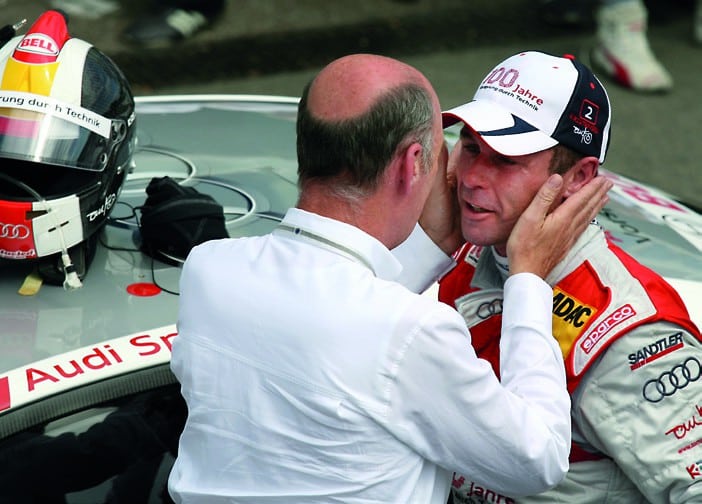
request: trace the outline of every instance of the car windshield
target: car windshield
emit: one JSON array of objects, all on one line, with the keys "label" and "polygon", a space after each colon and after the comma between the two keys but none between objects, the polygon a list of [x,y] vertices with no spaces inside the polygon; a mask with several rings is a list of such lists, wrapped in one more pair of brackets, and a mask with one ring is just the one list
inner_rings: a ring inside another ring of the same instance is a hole
[{"label": "car windshield", "polygon": [[109,502],[154,503],[171,502],[166,489],[168,474],[175,458],[179,434],[185,422],[186,410],[177,383],[105,402],[23,431],[0,442],[0,503],[44,504],[59,503],[71,504]]}]

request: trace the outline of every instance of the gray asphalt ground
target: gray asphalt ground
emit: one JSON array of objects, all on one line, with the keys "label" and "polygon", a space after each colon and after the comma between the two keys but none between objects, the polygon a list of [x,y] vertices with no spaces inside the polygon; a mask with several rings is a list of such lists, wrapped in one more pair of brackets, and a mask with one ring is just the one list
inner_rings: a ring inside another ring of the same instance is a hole
[{"label": "gray asphalt ground", "polygon": [[[133,20],[149,14],[149,2],[142,0],[123,0],[118,11],[96,19],[74,16],[69,26],[73,35],[90,41],[114,59],[126,73],[138,95],[185,93],[228,93],[298,95],[304,85],[326,62],[341,55],[356,52],[370,52],[397,57],[419,68],[433,82],[445,109],[468,100],[481,78],[499,61],[516,52],[530,48],[555,53],[572,53],[587,62],[595,27],[550,26],[540,18],[536,0],[417,0],[413,2],[390,0],[229,0],[226,10],[212,26],[191,39],[163,48],[131,47],[121,39],[122,30]],[[702,177],[700,173],[702,109],[702,48],[691,43],[693,0],[674,0],[667,2],[650,2],[649,39],[654,50],[676,79],[674,91],[661,95],[642,94],[621,88],[604,78],[613,106],[613,135],[606,168],[654,185],[702,209]],[[26,18],[31,22],[50,5],[48,0],[0,0],[4,23]]]}]

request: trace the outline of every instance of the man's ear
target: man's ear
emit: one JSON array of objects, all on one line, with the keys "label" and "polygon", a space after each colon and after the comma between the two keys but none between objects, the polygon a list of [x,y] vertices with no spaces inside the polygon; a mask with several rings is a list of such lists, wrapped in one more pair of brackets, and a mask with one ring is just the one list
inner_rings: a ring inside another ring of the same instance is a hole
[{"label": "man's ear", "polygon": [[397,183],[398,190],[403,193],[407,193],[411,191],[416,183],[420,178],[422,171],[422,147],[419,143],[414,142],[396,157]]},{"label": "man's ear", "polygon": [[598,175],[599,161],[595,156],[589,156],[581,159],[569,170],[563,175],[565,186],[563,197],[567,197],[576,192],[595,177]]}]

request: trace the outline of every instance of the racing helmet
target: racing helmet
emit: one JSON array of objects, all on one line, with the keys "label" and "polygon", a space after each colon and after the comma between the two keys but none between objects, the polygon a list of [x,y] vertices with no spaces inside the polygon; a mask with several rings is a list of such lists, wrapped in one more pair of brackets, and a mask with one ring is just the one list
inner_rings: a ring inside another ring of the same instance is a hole
[{"label": "racing helmet", "polygon": [[67,270],[80,279],[84,276],[94,253],[98,232],[102,229],[118,197],[132,163],[136,139],[134,98],[127,80],[112,60],[89,43],[69,36],[66,17],[60,11],[50,10],[42,14],[24,36],[16,36],[0,48],[0,260],[37,261],[39,274],[50,283],[66,283]]}]

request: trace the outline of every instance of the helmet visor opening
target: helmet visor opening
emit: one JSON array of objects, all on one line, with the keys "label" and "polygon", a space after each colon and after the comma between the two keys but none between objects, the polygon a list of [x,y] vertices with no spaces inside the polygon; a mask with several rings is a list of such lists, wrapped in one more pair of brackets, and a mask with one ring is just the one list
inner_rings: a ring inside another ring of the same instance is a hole
[{"label": "helmet visor opening", "polygon": [[[6,93],[0,93],[0,157],[91,171],[103,171],[114,146],[122,140],[125,128],[122,121],[108,119],[77,106],[69,106],[48,98],[24,93],[12,93],[14,100],[11,106],[2,106],[3,102],[7,104]],[[50,109],[51,113],[43,112],[37,108]]]}]

